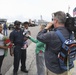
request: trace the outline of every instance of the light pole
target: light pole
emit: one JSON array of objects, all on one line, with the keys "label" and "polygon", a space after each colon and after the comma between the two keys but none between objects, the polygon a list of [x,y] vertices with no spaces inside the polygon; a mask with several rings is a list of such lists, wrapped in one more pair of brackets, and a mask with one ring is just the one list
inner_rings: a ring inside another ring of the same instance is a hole
[{"label": "light pole", "polygon": [[43,21],[42,16],[41,14],[40,18],[41,16],[41,25],[42,23],[42,19]]},{"label": "light pole", "polygon": [[70,10],[70,6],[68,6],[68,14]]}]

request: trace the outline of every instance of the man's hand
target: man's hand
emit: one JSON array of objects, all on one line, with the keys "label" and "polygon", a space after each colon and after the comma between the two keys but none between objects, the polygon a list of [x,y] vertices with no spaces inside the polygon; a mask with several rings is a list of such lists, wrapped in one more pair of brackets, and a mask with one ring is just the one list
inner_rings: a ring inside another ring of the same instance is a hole
[{"label": "man's hand", "polygon": [[26,34],[26,37],[27,39],[32,35]]},{"label": "man's hand", "polygon": [[45,28],[45,29],[49,30],[53,24],[52,22],[49,22]]},{"label": "man's hand", "polygon": [[8,47],[6,46],[0,46],[1,50],[2,49],[8,50]]},{"label": "man's hand", "polygon": [[14,53],[12,49],[10,47],[10,55],[13,56],[14,56]]}]

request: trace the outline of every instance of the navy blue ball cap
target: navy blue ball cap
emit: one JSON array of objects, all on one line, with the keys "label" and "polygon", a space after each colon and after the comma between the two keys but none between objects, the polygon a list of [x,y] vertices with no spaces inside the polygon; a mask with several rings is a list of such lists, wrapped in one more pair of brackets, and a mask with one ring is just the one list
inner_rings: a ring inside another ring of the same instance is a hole
[{"label": "navy blue ball cap", "polygon": [[20,21],[16,20],[14,23],[14,25],[20,25],[22,23]]}]

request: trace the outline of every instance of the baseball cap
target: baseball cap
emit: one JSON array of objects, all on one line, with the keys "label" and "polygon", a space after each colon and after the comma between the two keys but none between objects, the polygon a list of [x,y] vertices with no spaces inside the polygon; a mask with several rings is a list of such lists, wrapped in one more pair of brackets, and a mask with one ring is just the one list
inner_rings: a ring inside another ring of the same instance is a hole
[{"label": "baseball cap", "polygon": [[16,20],[14,23],[14,25],[20,25],[22,23],[20,21]]}]

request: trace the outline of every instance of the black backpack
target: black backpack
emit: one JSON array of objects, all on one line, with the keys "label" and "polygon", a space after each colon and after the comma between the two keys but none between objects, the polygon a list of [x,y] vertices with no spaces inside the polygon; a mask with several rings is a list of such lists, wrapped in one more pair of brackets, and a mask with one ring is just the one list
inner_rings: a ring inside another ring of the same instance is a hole
[{"label": "black backpack", "polygon": [[72,34],[69,39],[65,39],[61,32],[58,30],[57,29],[56,33],[58,36],[62,43],[62,47],[59,53],[58,54],[59,63],[61,68],[62,69],[66,71],[74,67],[73,61],[76,59],[76,40],[72,38],[74,38],[74,36]]}]

